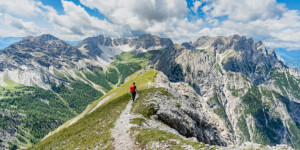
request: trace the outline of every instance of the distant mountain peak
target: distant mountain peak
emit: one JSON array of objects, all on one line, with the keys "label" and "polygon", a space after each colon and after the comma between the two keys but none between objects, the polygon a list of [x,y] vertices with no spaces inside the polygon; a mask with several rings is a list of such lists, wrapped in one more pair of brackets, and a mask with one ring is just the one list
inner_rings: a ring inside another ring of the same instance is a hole
[{"label": "distant mountain peak", "polygon": [[34,41],[38,41],[42,42],[49,41],[60,40],[60,39],[52,35],[48,34],[42,34],[42,35],[34,37],[35,36],[29,36],[25,37],[22,41],[19,42],[25,42]]},{"label": "distant mountain peak", "polygon": [[58,38],[52,35],[48,34],[44,34],[39,36],[36,38],[40,38],[39,39],[44,41],[53,40],[60,40]]}]

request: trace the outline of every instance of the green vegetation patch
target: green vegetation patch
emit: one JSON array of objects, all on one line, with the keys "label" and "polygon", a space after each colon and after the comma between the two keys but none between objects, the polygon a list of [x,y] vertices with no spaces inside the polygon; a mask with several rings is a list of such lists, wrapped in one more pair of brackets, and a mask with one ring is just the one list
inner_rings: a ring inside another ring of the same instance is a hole
[{"label": "green vegetation patch", "polygon": [[116,68],[118,68],[119,71],[122,77],[121,82],[122,83],[124,83],[125,79],[132,74],[137,71],[143,68],[141,66],[139,63],[134,62],[130,62],[128,63],[118,63],[114,64]]},{"label": "green vegetation patch", "polygon": [[232,130],[232,125],[228,118],[224,107],[220,102],[219,97],[216,91],[214,91],[214,93],[212,97],[210,98],[209,99],[207,102],[209,106],[213,108],[213,112],[223,119],[225,120],[225,121],[229,128],[230,127]]},{"label": "green vegetation patch", "polygon": [[109,67],[107,70],[106,74],[106,78],[110,83],[114,84],[114,85],[118,83],[120,74],[118,72],[115,68]]},{"label": "green vegetation patch", "polygon": [[218,71],[222,74],[223,74],[223,72],[221,68],[218,63],[216,63],[216,67]]},{"label": "green vegetation patch", "polygon": [[252,86],[248,91],[242,98],[242,102],[244,105],[245,110],[244,111],[245,116],[247,115],[251,115],[255,118],[256,124],[254,131],[254,142],[256,142],[260,144],[269,145],[275,145],[280,143],[280,139],[278,139],[277,132],[277,131],[282,130],[283,130],[283,124],[280,118],[276,118],[274,115],[273,117],[269,108],[264,106],[261,100],[262,99],[262,95],[259,90],[257,86]]},{"label": "green vegetation patch", "polygon": [[21,85],[17,83],[16,83],[7,76],[5,77],[4,78],[4,83],[6,84],[6,88],[10,89],[16,87]]},{"label": "green vegetation patch", "polygon": [[185,149],[181,146],[187,145],[190,145],[196,149],[202,149],[211,150],[215,149],[215,148],[207,146],[205,144],[198,142],[191,141],[185,140],[176,135],[172,133],[166,132],[161,130],[153,129],[138,129],[139,131],[138,130],[139,133],[135,136],[135,140],[137,144],[138,142],[139,147],[143,148],[147,146],[151,146],[151,143],[154,142],[164,143],[165,144],[170,145],[169,149],[183,150]]},{"label": "green vegetation patch", "polygon": [[204,49],[204,50],[211,58],[215,59],[215,55],[214,50],[213,48],[207,48],[209,49]]},{"label": "green vegetation patch", "polygon": [[250,141],[250,136],[249,129],[248,129],[246,120],[244,116],[240,116],[240,118],[238,120],[238,126],[242,133],[244,138],[243,137],[243,141]]},{"label": "green vegetation patch", "polygon": [[85,116],[77,122],[55,134],[33,146],[29,150],[33,149],[37,149],[41,150],[54,148],[65,149],[77,149],[75,148],[84,149],[93,149],[97,147],[100,149],[113,149],[112,143],[111,130],[114,126],[115,121],[117,120],[121,113],[125,108],[128,102],[131,99],[131,95],[128,93],[120,97],[112,100],[105,104],[101,106],[92,113]]},{"label": "green vegetation patch", "polygon": [[186,72],[191,73],[191,66],[188,64],[186,68]]},{"label": "green vegetation patch", "polygon": [[141,125],[146,123],[146,119],[142,118],[134,118],[130,120],[131,125],[132,124],[136,124],[140,126],[143,126]]},{"label": "green vegetation patch", "polygon": [[81,81],[75,81],[77,82],[72,82],[70,85],[71,88],[72,86],[72,90],[69,89],[63,85],[60,86],[58,92],[61,97],[67,102],[69,106],[79,114],[80,113],[85,109],[87,105],[103,96],[103,93],[100,92],[95,89],[89,85],[88,85]]},{"label": "green vegetation patch", "polygon": [[161,53],[161,51],[159,50],[154,50],[150,51],[141,53],[135,54],[136,52],[135,51],[123,53],[114,57],[114,62],[110,64],[115,67],[119,70],[121,77],[122,75],[121,84],[122,84],[126,78],[135,72],[141,69],[145,69],[148,65],[149,66],[151,59],[155,56]]},{"label": "green vegetation patch", "polygon": [[291,132],[290,135],[291,133],[291,138],[293,142],[295,148],[300,148],[300,130],[296,125],[296,124],[291,121],[288,121],[289,128]]},{"label": "green vegetation patch", "polygon": [[[32,87],[21,86],[13,88],[4,90],[5,93],[9,93],[8,96],[2,98],[0,104],[1,112],[5,109],[10,111],[10,115],[6,116],[0,115],[0,127],[4,129],[10,128],[12,126],[16,128],[19,133],[23,135],[18,137],[18,141],[22,143],[26,143],[27,139],[31,143],[36,143],[39,139],[43,138],[46,134],[56,128],[63,123],[69,119],[74,116],[71,110],[61,101],[57,95],[50,91],[42,89],[38,87]],[[24,133],[23,130],[27,131],[29,133]],[[20,143],[12,143],[14,144],[21,145]],[[11,117],[13,116],[20,116],[18,117]]]},{"label": "green vegetation patch", "polygon": [[295,78],[288,72],[280,72],[277,70],[273,70],[275,71],[272,71],[271,79],[275,81],[274,82],[275,86],[279,88],[283,95],[283,96],[288,97],[288,94],[292,94],[295,98],[300,99],[300,90],[294,90],[296,89],[300,89],[300,80]]},{"label": "green vegetation patch", "polygon": [[103,71],[99,69],[92,69],[94,70],[89,70],[93,72],[85,71],[84,72],[84,73],[87,79],[88,79],[98,85],[102,87],[103,87],[106,92],[112,89],[112,87],[108,81],[107,81],[105,73],[103,73]]}]

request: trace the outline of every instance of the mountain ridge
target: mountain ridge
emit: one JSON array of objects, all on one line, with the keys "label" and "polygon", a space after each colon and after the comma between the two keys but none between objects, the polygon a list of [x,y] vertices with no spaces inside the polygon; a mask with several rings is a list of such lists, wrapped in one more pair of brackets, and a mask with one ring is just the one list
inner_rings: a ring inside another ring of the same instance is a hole
[{"label": "mountain ridge", "polygon": [[[139,79],[145,91],[141,93],[141,101],[134,102],[131,112],[145,117],[135,118],[135,122],[141,122],[140,129],[132,132],[144,138],[131,137],[151,148],[155,142],[145,142],[146,138],[141,134],[150,134],[143,127],[149,127],[153,133],[160,133],[161,131],[152,130],[152,126],[147,126],[144,122],[153,123],[157,119],[164,123],[164,127],[171,129],[164,131],[164,135],[169,136],[168,132],[172,130],[179,136],[193,138],[203,143],[224,146],[239,145],[246,142],[251,142],[268,145],[285,144],[298,148],[299,117],[298,113],[300,93],[296,89],[300,89],[300,75],[298,71],[288,68],[276,54],[274,49],[267,50],[262,42],[254,43],[253,39],[235,35],[228,37],[202,37],[193,42],[181,44],[183,45],[174,44],[168,39],[162,39],[156,36],[146,35],[134,39],[113,39],[102,36],[91,38],[74,47],[50,35],[44,35],[35,38],[30,37],[6,49],[0,53],[0,57],[11,56],[10,61],[0,63],[6,71],[0,73],[1,85],[7,87],[11,84],[11,90],[15,91],[20,85],[26,83],[15,79],[23,78],[30,82],[24,86],[34,86],[39,87],[57,96],[55,99],[66,107],[69,115],[67,120],[79,114],[80,115],[66,123],[53,133],[45,137],[45,141],[57,134],[65,135],[63,129],[69,130],[79,124],[94,112],[107,105],[119,105],[115,98],[121,101],[119,113],[126,105],[130,96],[125,90],[135,76]],[[14,107],[22,107],[13,100],[19,96],[15,93],[3,98],[7,103],[4,109],[21,114],[8,105],[12,103]],[[149,79],[154,82],[143,81],[139,76],[148,76],[147,70],[157,69],[156,76]],[[109,141],[111,131],[107,130],[106,140],[103,144],[109,147],[113,146]],[[73,94],[84,92],[79,89],[85,89],[90,97],[86,101],[83,96]],[[52,103],[53,99],[37,99],[42,104]],[[125,92],[123,96],[115,93],[120,85]],[[26,78],[20,75],[31,69]],[[93,50],[97,52],[95,57],[88,53]],[[182,138],[181,142],[187,144],[189,140]],[[26,137],[17,132],[11,135]],[[109,128],[113,127],[114,121],[109,123]],[[95,46],[85,47],[88,42]],[[65,54],[58,49],[71,52]],[[8,89],[4,88],[3,92],[8,94]],[[113,96],[103,100],[108,94]],[[56,61],[51,63],[50,56]],[[24,97],[28,93],[23,93],[20,97]],[[97,101],[94,101],[103,95],[106,95]],[[160,141],[156,141],[158,145],[163,145]],[[16,138],[10,138],[19,141],[23,141]],[[150,92],[155,96],[149,97]],[[141,111],[142,107],[148,112]],[[24,67],[17,67],[18,63]],[[92,144],[88,147],[97,147]],[[119,45],[114,46],[118,40]],[[25,72],[19,73],[18,69]],[[34,79],[37,84],[32,84]],[[48,56],[48,52],[54,53]],[[95,118],[100,120],[106,118]],[[131,47],[128,41],[132,42]],[[112,95],[119,95],[119,98]],[[120,45],[122,40],[124,45]],[[33,41],[38,41],[35,45]],[[147,71],[137,71],[143,69]],[[45,131],[40,135],[45,135]],[[117,119],[118,115],[113,118]]]}]

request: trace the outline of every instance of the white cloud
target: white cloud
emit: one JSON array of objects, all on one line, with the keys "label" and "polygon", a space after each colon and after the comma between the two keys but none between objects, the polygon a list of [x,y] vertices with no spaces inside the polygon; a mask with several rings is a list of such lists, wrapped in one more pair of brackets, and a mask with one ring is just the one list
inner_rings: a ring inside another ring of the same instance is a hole
[{"label": "white cloud", "polygon": [[300,45],[300,28],[296,29],[287,29],[277,33],[271,33],[272,36],[277,38],[278,40],[286,42],[296,42],[294,43],[298,42]]},{"label": "white cloud", "polygon": [[199,7],[203,4],[199,1],[195,1],[193,4],[194,6],[192,8],[193,12],[197,14]]},{"label": "white cloud", "polygon": [[162,24],[172,22],[171,20],[175,18],[183,18],[187,11],[187,4],[185,0],[125,0],[109,0],[111,1],[103,0],[80,0],[81,3],[86,6],[91,8],[91,9],[95,8],[99,10],[99,12],[103,13],[109,20],[116,24],[128,25],[132,30],[139,30],[150,31],[154,29],[157,24]]},{"label": "white cloud", "polygon": [[36,25],[34,22],[30,22],[24,21],[21,19],[13,17],[7,14],[3,15],[0,16],[4,16],[2,21],[4,25],[10,26],[15,28],[18,29],[19,32],[24,34],[31,35],[35,35],[40,33],[41,31],[42,30],[38,27]]},{"label": "white cloud", "polygon": [[42,12],[42,11],[40,8],[41,4],[42,6],[41,2],[39,2],[32,0],[1,0],[0,3],[0,10],[5,12],[11,14],[18,16],[23,16],[28,17],[35,16]]},{"label": "white cloud", "polygon": [[260,19],[264,19],[277,18],[281,17],[284,11],[286,10],[285,5],[277,3],[276,0],[224,0],[214,0],[209,4],[211,9],[209,9],[205,11],[207,12],[209,10],[211,15],[214,17],[217,17],[228,16],[229,19],[233,20],[244,21],[248,21]]},{"label": "white cloud", "polygon": [[[198,34],[203,35],[207,34],[210,35],[219,35],[238,34],[243,35],[248,37],[252,37],[256,40],[262,40],[266,42],[268,46],[279,47],[286,47],[290,49],[300,49],[299,45],[300,41],[300,37],[299,33],[300,29],[300,16],[298,11],[294,10],[288,10],[284,4],[277,3],[276,0],[242,0],[244,1],[236,0],[213,0],[211,1],[207,1],[208,4],[202,7],[201,9],[206,15],[206,20],[207,28],[202,29]],[[221,19],[218,17],[222,17]]]},{"label": "white cloud", "polygon": [[122,34],[126,34],[124,33],[128,31],[127,30],[121,26],[109,23],[107,20],[101,20],[95,17],[89,15],[85,10],[85,9],[78,5],[76,5],[72,2],[68,1],[62,1],[63,6],[65,14],[64,15],[60,15],[54,10],[49,10],[48,16],[49,18],[50,23],[52,23],[57,31],[58,31],[60,35],[58,36],[63,37],[65,37],[73,39],[96,35],[103,34],[107,36],[119,36]]},{"label": "white cloud", "polygon": [[[136,33],[149,33],[171,38],[175,42],[179,43],[196,39],[206,35],[213,36],[239,34],[249,37],[253,37],[256,40],[262,40],[266,42],[268,46],[279,47],[286,47],[290,49],[300,49],[300,18],[299,11],[287,9],[284,4],[278,3],[274,0],[194,0],[191,8],[187,8],[187,2],[184,0],[89,0],[80,0],[81,4],[91,9],[95,9],[105,16],[105,19],[101,19],[91,16],[81,5],[77,5],[70,1],[61,0],[64,10],[63,14],[59,14],[53,7],[44,5],[39,0],[9,0],[7,1],[0,1],[0,36],[14,35],[25,36],[35,34],[51,33],[65,40],[76,40],[91,36],[101,35],[116,37],[126,37],[135,36]],[[195,13],[197,16],[190,16]]]}]

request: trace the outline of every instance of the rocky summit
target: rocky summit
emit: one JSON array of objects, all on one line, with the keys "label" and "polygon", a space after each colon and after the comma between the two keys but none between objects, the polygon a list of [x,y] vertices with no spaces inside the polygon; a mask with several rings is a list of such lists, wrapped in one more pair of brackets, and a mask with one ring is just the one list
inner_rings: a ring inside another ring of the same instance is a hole
[{"label": "rocky summit", "polygon": [[[42,35],[38,37],[28,37],[19,42],[12,45],[0,52],[0,82],[2,95],[0,109],[1,124],[0,135],[0,146],[4,149],[14,146],[19,148],[40,149],[191,149],[300,149],[300,74],[298,70],[287,67],[280,57],[275,53],[274,49],[267,49],[262,42],[256,42],[243,36],[235,35],[227,37],[201,37],[195,41],[175,44],[169,39],[147,34],[134,38],[113,38],[101,36],[87,38],[74,47],[51,35]],[[139,91],[136,100],[132,102],[129,87],[134,81]]]}]

